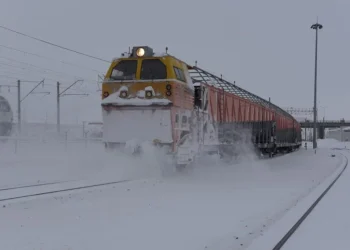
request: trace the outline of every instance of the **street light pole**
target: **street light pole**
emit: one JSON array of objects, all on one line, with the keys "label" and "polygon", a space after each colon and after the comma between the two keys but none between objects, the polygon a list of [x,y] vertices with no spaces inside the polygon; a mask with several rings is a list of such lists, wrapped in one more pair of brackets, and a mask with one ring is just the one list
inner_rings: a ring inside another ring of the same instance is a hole
[{"label": "street light pole", "polygon": [[317,22],[317,23],[312,25],[311,28],[312,30],[313,28],[316,32],[315,49],[315,67],[314,86],[314,115],[313,134],[313,147],[314,149],[317,148],[317,137],[316,132],[317,106],[317,61],[318,43],[318,30],[323,28],[323,26]]}]

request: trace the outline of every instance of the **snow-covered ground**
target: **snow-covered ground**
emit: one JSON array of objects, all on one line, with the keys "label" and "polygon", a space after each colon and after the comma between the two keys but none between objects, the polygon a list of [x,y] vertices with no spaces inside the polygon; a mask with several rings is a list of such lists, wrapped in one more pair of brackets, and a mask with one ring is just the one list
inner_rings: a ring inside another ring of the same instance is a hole
[{"label": "snow-covered ground", "polygon": [[[348,234],[350,226],[350,219],[349,215],[350,207],[350,199],[348,193],[350,189],[350,171],[346,170],[344,173],[315,208],[313,211],[285,245],[284,249],[288,250],[291,249],[317,249],[321,250],[336,249],[342,250],[349,249],[350,241]],[[345,145],[349,150],[350,146],[349,142],[344,143],[336,143],[338,148],[343,148]],[[343,153],[349,158],[350,154],[347,150]]]},{"label": "snow-covered ground", "polygon": [[350,182],[350,172],[345,170],[344,174],[313,211],[285,245],[284,249],[288,250],[293,249],[314,249],[323,250],[334,249],[345,250],[349,249],[350,241],[348,233],[349,233],[350,221],[349,215],[350,207],[350,200],[347,194],[350,187],[349,180]]},{"label": "snow-covered ground", "polygon": [[[162,175],[164,168],[164,161],[151,151],[145,157],[137,158],[119,154],[106,154],[100,144],[79,145],[58,145],[42,146],[39,142],[34,146],[21,144],[16,154],[11,150],[3,148],[0,160],[0,188],[56,181],[95,182],[114,181],[127,179],[131,181],[108,186],[23,199],[0,204],[0,237],[2,248],[7,249],[154,249],[243,249],[270,230],[292,207],[301,202],[325,180],[338,172],[345,161],[337,151],[335,157],[330,157],[329,142],[319,142],[319,148],[316,155],[313,150],[302,149],[294,153],[271,159],[258,160],[249,154],[243,157],[240,163],[234,164],[223,163],[214,157],[207,157],[185,172]],[[69,184],[61,183],[61,188]],[[332,142],[336,146],[342,146]]]}]

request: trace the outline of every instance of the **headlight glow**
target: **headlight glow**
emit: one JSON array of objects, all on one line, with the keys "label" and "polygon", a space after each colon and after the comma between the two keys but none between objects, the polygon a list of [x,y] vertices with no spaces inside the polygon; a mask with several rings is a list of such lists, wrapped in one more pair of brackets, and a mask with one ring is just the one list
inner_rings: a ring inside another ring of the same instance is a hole
[{"label": "headlight glow", "polygon": [[144,48],[138,48],[136,52],[137,56],[141,57],[144,56],[145,52]]},{"label": "headlight glow", "polygon": [[120,92],[120,97],[125,98],[127,97],[127,91],[124,90]]}]

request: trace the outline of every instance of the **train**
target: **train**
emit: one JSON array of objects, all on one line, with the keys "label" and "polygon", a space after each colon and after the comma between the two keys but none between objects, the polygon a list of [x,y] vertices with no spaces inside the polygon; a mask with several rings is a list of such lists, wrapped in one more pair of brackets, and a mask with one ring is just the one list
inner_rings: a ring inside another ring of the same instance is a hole
[{"label": "train", "polygon": [[8,136],[11,134],[13,126],[13,114],[10,103],[8,101],[5,97],[1,96],[0,97],[0,136]]},{"label": "train", "polygon": [[297,120],[287,112],[276,105],[226,80],[196,66],[190,65],[168,53],[168,49],[163,53],[155,53],[150,46],[136,46],[127,52],[123,53],[112,61],[105,75],[102,85],[102,97],[103,139],[106,149],[112,149],[125,145],[131,141],[148,141],[160,147],[166,147],[168,153],[174,156],[177,166],[185,166],[193,162],[202,151],[210,152],[214,151],[222,155],[232,155],[244,144],[250,143],[257,151],[270,157],[280,152],[291,152],[301,147],[301,127]]}]

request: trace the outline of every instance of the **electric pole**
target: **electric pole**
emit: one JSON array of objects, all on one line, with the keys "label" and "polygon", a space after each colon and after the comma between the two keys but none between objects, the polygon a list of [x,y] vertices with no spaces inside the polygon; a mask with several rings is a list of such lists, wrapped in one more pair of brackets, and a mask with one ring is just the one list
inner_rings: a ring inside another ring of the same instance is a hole
[{"label": "electric pole", "polygon": [[20,90],[21,85],[21,81],[19,79],[17,82],[17,97],[18,113],[18,132],[20,135],[21,131],[21,88]]},{"label": "electric pole", "polygon": [[[26,96],[21,99],[21,85],[23,82],[28,83],[37,83],[37,81],[31,81],[21,80],[17,80],[17,86],[15,85],[7,85],[1,84],[0,87],[0,93],[1,91],[1,87],[7,87],[10,93],[10,88],[17,88],[17,127],[19,135],[21,132],[21,118],[22,120],[21,113],[21,103],[25,98],[31,94],[35,94],[32,92],[41,84],[43,84],[45,79],[44,79],[38,83]],[[50,94],[50,92],[36,92],[36,94],[40,93],[45,94]]]},{"label": "electric pole", "polygon": [[317,62],[318,44],[318,30],[323,28],[323,26],[317,22],[317,23],[312,25],[311,28],[312,30],[313,28],[316,32],[315,47],[315,66],[314,85],[314,115],[313,134],[313,148],[316,149],[317,147],[316,123],[317,115]]},{"label": "electric pole", "polygon": [[60,83],[58,81],[57,83],[57,132],[59,135],[60,131],[60,85],[59,87]]},{"label": "electric pole", "polygon": [[86,96],[89,94],[64,94],[65,92],[73,86],[80,81],[84,81],[82,80],[77,80],[61,92],[60,91],[60,84],[61,83],[57,82],[57,132],[60,133],[60,98],[66,95],[81,95]]},{"label": "electric pole", "polygon": [[32,94],[35,89],[41,84],[43,84],[45,79],[44,79],[38,83],[28,94],[21,99],[21,82],[37,82],[35,81],[22,81],[18,80],[18,87],[17,85],[18,91],[18,124],[19,134],[21,131],[21,102],[27,97],[31,94]]},{"label": "electric pole", "polygon": [[[32,94],[35,89],[39,86],[41,85],[39,84],[43,84],[45,80],[44,78],[43,80],[38,83],[29,93],[28,91],[28,94],[21,99],[20,98],[20,102],[21,102],[27,97],[31,94]],[[45,93],[47,93],[46,91]]]}]

